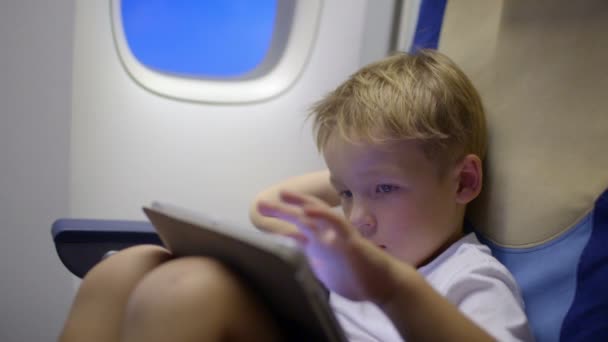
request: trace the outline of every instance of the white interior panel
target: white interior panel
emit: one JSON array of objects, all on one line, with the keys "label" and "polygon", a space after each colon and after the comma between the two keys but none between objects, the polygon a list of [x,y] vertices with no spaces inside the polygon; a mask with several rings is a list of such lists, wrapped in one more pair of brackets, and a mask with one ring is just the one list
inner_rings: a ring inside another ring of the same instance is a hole
[{"label": "white interior panel", "polygon": [[7,342],[36,341],[55,341],[67,314],[72,297],[69,273],[58,258],[53,245],[50,230],[53,220],[68,214],[68,178],[69,138],[74,0],[65,0],[46,2],[27,0],[1,0],[0,5],[0,255],[0,341]]},{"label": "white interior panel", "polygon": [[308,107],[359,67],[366,3],[362,0],[323,1],[318,35],[310,59],[297,83],[281,95],[268,101],[254,104],[214,105],[179,101],[159,96],[141,87],[128,76],[117,57],[111,34],[110,10],[107,1],[79,2],[76,9],[71,150],[70,212],[72,217],[124,219],[144,219],[139,207],[153,200],[162,200],[227,217],[232,221],[248,224],[247,210],[252,197],[261,189],[283,178],[323,167],[323,163],[315,148],[309,124],[305,119]]}]

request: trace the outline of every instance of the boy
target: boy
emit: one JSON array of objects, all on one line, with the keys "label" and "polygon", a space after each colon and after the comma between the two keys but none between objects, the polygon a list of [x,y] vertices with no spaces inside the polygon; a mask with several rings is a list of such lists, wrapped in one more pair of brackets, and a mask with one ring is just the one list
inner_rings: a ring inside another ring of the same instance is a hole
[{"label": "boy", "polygon": [[[478,94],[466,76],[446,57],[436,52],[423,50],[414,55],[398,54],[363,68],[314,106],[312,113],[318,146],[330,170],[290,179],[260,194],[251,213],[252,222],[261,229],[289,235],[301,241],[319,278],[332,290],[330,301],[349,339],[359,341],[432,340],[532,340],[516,283],[506,268],[490,255],[488,248],[480,244],[473,233],[464,235],[463,224],[466,205],[480,194],[482,183],[482,164],[486,143],[485,116]],[[336,214],[330,206],[342,205],[344,216]]]},{"label": "boy", "polygon": [[[301,241],[319,278],[333,291],[330,301],[344,329],[352,341],[439,340],[531,340],[516,284],[506,269],[490,256],[487,248],[479,244],[473,234],[463,235],[464,207],[480,193],[482,180],[481,161],[485,148],[485,119],[478,95],[463,73],[445,57],[436,52],[421,51],[415,55],[396,55],[362,69],[317,105],[313,114],[318,144],[323,152],[329,170],[293,179],[262,193],[252,213],[252,220],[260,228],[290,235]],[[62,332],[60,341],[281,341],[281,328],[258,297],[221,263],[205,257],[172,258],[169,252],[157,246],[137,246],[112,255],[93,268],[83,280]],[[338,215],[329,207],[341,203],[345,216]]]}]

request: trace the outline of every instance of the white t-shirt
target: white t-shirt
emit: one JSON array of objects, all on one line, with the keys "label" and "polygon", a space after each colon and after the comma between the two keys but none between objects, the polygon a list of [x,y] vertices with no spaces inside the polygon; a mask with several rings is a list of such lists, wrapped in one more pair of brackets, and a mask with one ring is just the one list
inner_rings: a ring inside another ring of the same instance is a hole
[{"label": "white t-shirt", "polygon": [[[418,270],[436,291],[445,297],[461,311],[499,341],[529,341],[533,340],[524,311],[524,306],[517,284],[508,270],[492,256],[488,247],[480,243],[474,234],[470,233],[452,245],[431,262]],[[362,342],[373,341],[378,342],[403,341],[398,332],[385,314],[376,306],[369,302],[354,302],[331,292],[330,303],[350,342]]]}]

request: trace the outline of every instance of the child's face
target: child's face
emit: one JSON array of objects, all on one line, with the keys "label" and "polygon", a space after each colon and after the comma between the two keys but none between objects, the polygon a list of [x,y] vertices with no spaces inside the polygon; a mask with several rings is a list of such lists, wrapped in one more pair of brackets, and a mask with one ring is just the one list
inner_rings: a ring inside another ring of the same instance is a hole
[{"label": "child's face", "polygon": [[450,169],[440,178],[436,164],[429,160],[415,141],[405,141],[380,145],[350,143],[333,135],[324,149],[324,157],[330,171],[332,183],[342,198],[342,205],[345,216],[365,237],[397,258],[415,266],[421,266],[461,235],[464,206],[456,202],[456,194],[458,190],[458,178]]}]

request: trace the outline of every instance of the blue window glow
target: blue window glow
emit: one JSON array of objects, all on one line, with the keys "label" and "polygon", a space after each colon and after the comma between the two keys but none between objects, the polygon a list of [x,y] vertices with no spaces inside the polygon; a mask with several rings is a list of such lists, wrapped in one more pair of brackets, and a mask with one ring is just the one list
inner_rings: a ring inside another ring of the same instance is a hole
[{"label": "blue window glow", "polygon": [[139,62],[149,68],[160,72],[193,77],[212,78],[228,78],[241,76],[256,69],[264,60],[271,46],[277,11],[277,0],[121,0],[122,23],[127,43],[132,53]]}]

